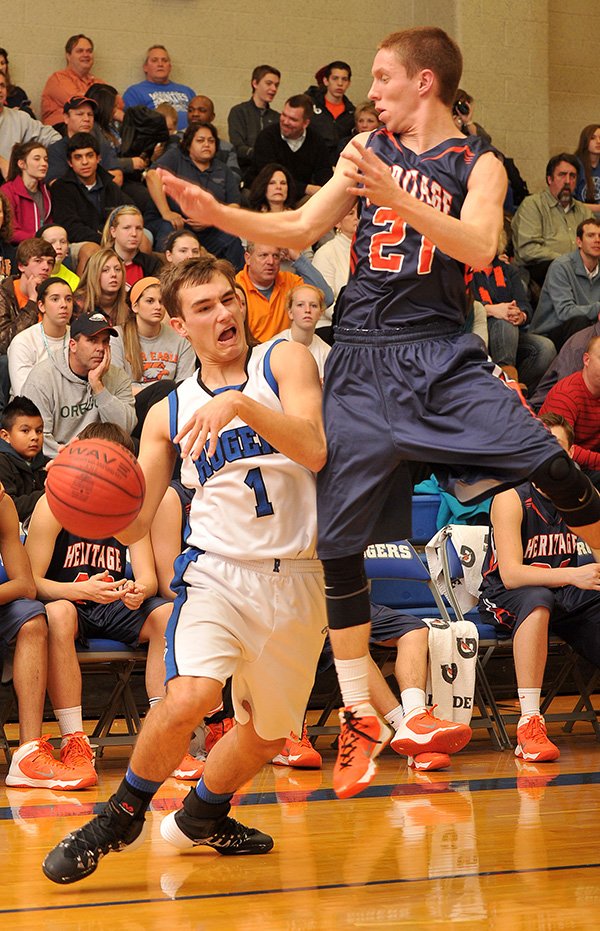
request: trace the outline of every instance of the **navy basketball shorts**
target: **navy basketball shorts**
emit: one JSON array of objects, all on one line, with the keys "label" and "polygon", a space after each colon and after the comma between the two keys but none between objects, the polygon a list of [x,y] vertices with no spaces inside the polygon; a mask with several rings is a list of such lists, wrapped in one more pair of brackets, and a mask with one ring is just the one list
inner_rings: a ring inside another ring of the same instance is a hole
[{"label": "navy basketball shorts", "polygon": [[324,418],[329,460],[317,477],[318,553],[321,559],[345,557],[363,551],[368,544],[410,537],[412,484],[408,462],[429,462],[440,483],[462,501],[476,501],[526,480],[538,466],[561,451],[560,445],[524,404],[518,394],[493,374],[494,365],[488,361],[483,344],[477,336],[438,326],[418,328],[410,327],[389,331],[348,331],[338,327],[333,348],[325,365],[324,392]]},{"label": "navy basketball shorts", "polygon": [[515,632],[523,621],[538,607],[546,608],[550,613],[550,628],[554,625],[570,621],[574,623],[591,620],[600,623],[600,593],[581,589],[571,585],[555,589],[533,586],[526,586],[509,590],[502,590],[491,596],[482,595],[480,599],[479,612],[485,622],[490,623],[505,631]]},{"label": "navy basketball shorts", "polygon": [[0,605],[0,681],[3,677],[4,659],[10,656],[12,648],[21,629],[27,622],[39,615],[46,617],[46,609],[42,602],[32,599],[20,598]]},{"label": "navy basketball shorts", "polygon": [[168,602],[164,598],[153,596],[144,601],[138,609],[131,610],[120,600],[107,604],[98,604],[91,601],[76,605],[79,625],[79,641],[81,645],[87,646],[87,641],[92,638],[102,638],[109,639],[135,646],[139,645],[139,634],[146,620],[155,609]]}]

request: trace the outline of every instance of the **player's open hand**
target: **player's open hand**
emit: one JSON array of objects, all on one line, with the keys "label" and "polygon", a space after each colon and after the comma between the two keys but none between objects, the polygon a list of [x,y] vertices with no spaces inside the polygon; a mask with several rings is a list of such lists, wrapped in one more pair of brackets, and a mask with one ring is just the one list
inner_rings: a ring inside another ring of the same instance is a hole
[{"label": "player's open hand", "polygon": [[350,185],[347,189],[348,193],[367,198],[373,203],[379,206],[394,206],[402,192],[393,177],[390,168],[371,150],[366,148],[355,140],[343,151],[342,156],[349,165],[343,175],[350,180]]},{"label": "player's open hand", "polygon": [[188,182],[161,168],[157,168],[156,172],[160,178],[165,194],[175,200],[181,210],[183,215],[193,221],[208,226],[215,225],[218,211],[218,203],[213,196],[198,185]]},{"label": "player's open hand", "polygon": [[175,442],[182,444],[181,454],[183,459],[191,454],[192,460],[197,460],[208,442],[207,453],[210,458],[216,451],[219,431],[237,416],[237,407],[240,397],[240,392],[236,390],[229,390],[215,397],[197,411],[194,416],[187,421],[175,437]]}]

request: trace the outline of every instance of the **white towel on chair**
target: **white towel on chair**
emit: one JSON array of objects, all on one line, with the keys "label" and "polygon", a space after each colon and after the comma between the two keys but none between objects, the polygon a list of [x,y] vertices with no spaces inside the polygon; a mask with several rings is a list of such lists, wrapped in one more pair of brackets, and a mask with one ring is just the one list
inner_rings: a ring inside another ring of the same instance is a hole
[{"label": "white towel on chair", "polygon": [[426,546],[425,550],[430,574],[434,582],[443,595],[447,595],[447,587],[442,568],[441,551],[445,540],[449,536],[461,562],[462,570],[462,577],[449,579],[453,593],[461,609],[465,614],[477,604],[483,563],[487,550],[489,528],[481,526],[459,525],[452,524],[440,529]]},{"label": "white towel on chair", "polygon": [[478,649],[478,632],[475,624],[469,621],[448,622],[441,619],[428,619],[423,619],[429,628],[428,642],[429,652],[429,664],[427,690],[429,706],[436,705],[436,717],[468,724],[472,715],[475,686],[476,664]]}]

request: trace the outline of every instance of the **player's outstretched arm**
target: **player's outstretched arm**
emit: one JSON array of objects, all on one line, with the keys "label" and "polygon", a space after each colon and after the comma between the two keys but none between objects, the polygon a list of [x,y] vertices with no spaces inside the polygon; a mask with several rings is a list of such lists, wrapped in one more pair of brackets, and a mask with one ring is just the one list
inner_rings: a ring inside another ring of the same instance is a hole
[{"label": "player's outstretched arm", "polygon": [[145,477],[146,491],[143,506],[136,520],[116,536],[125,544],[133,544],[149,533],[153,518],[171,480],[176,459],[176,453],[169,432],[169,414],[168,399],[166,398],[149,409],[142,431],[138,460]]},{"label": "player's outstretched arm", "polygon": [[210,194],[197,185],[189,183],[162,169],[155,169],[166,193],[176,201],[186,216],[199,223],[212,226],[245,239],[278,246],[283,242],[291,248],[301,250],[318,239],[349,211],[356,199],[355,195],[347,193],[348,184],[340,165],[330,180],[300,208],[282,213],[259,213],[220,203]]},{"label": "player's outstretched arm", "polygon": [[503,583],[508,590],[526,586],[541,586],[549,588],[557,588],[569,584],[584,589],[600,591],[600,564],[594,563],[579,567],[552,568],[541,565],[524,565],[521,532],[523,516],[522,506],[517,492],[511,489],[497,495],[492,502],[491,516],[499,570]]},{"label": "player's outstretched arm", "polygon": [[242,392],[233,390],[222,393],[201,407],[183,427],[175,439],[182,444],[182,456],[190,454],[197,460],[208,442],[207,453],[209,457],[215,454],[219,431],[237,416],[283,454],[314,472],[320,471],[326,460],[326,444],[321,412],[322,399],[320,381],[316,364],[310,352],[300,343],[282,341],[273,348],[271,355],[271,369],[279,388],[279,396],[284,413],[277,412],[248,397]]},{"label": "player's outstretched arm", "polygon": [[366,150],[357,138],[346,147],[340,161],[345,162],[344,175],[352,193],[367,198],[376,205],[390,207],[404,220],[444,252],[459,261],[479,269],[490,263],[496,253],[499,233],[503,222],[503,204],[507,187],[506,171],[493,153],[486,153],[479,158],[471,173],[468,184],[468,193],[463,205],[460,218],[451,217],[410,195],[402,189],[392,175],[391,169],[371,150]]}]

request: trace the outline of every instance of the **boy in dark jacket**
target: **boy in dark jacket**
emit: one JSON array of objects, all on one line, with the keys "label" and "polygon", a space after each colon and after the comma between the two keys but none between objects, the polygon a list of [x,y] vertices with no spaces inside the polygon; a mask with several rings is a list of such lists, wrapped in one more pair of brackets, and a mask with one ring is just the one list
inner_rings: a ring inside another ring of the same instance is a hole
[{"label": "boy in dark jacket", "polygon": [[44,493],[47,457],[43,454],[43,420],[37,406],[26,397],[17,396],[6,406],[2,415],[0,434],[0,480],[6,492],[13,499],[21,524],[29,519],[38,500]]}]

